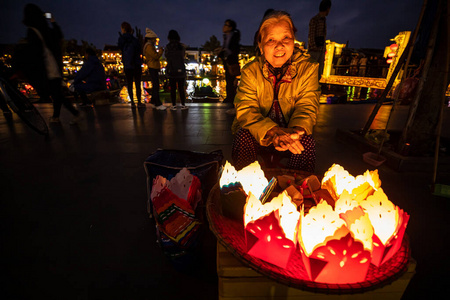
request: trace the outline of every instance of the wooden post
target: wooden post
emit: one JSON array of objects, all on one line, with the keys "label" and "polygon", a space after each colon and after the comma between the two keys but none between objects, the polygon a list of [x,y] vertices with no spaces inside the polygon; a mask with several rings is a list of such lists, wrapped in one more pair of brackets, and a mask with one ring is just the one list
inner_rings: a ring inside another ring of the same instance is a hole
[{"label": "wooden post", "polygon": [[[445,93],[447,89],[448,85],[449,77],[448,78],[450,59],[450,52],[447,52],[445,64],[445,73],[444,77],[447,79],[443,83],[443,88],[441,109],[440,109],[438,126],[436,139],[434,163],[433,169],[432,188],[433,193],[435,188],[437,172],[439,153],[440,138],[441,134],[443,119],[445,100],[446,96]],[[449,17],[450,13],[450,3],[447,1],[446,14],[445,18],[447,25],[447,33],[446,35],[447,49],[450,50],[450,21]]]},{"label": "wooden post", "polygon": [[406,52],[408,52],[408,54],[404,68],[403,76],[399,86],[401,86],[406,76],[407,70],[414,46],[413,46],[418,34],[418,33],[423,17],[427,4],[427,0],[424,1],[419,18],[418,22],[414,31],[413,37],[409,41],[403,53],[399,60],[397,65],[392,74],[387,85],[372,112],[361,133],[362,136],[365,136],[371,125],[380,108],[389,92],[396,78],[401,66],[405,56]]},{"label": "wooden post", "polygon": [[415,96],[411,104],[406,125],[403,131],[399,142],[398,149],[398,153],[403,153],[405,149],[408,134],[412,126],[417,109],[419,101],[421,97],[425,82],[426,82],[433,56],[438,31],[438,27],[442,13],[441,12],[442,5],[441,4],[441,0],[438,1],[437,12],[434,21],[430,37],[427,48],[422,74],[418,84]]}]

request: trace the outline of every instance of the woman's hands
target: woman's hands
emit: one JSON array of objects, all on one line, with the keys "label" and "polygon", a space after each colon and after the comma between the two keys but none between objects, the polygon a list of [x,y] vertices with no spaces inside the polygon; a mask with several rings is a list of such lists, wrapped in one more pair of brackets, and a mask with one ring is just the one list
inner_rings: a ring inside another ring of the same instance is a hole
[{"label": "woman's hands", "polygon": [[305,131],[302,127],[286,128],[274,127],[268,131],[266,135],[267,137],[272,139],[272,142],[276,150],[280,151],[284,151],[288,150],[295,154],[300,154],[305,149],[302,145],[299,140],[305,132]]}]

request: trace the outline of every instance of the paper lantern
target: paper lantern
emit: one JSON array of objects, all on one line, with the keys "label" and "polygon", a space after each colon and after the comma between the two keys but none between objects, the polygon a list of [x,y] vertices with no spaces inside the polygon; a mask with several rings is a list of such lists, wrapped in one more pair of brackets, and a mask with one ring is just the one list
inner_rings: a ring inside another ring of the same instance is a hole
[{"label": "paper lantern", "polygon": [[347,284],[359,282],[363,282],[367,274],[370,264],[370,252],[364,249],[363,244],[355,239],[349,233],[340,239],[331,239],[323,246],[317,247],[310,256],[306,257],[302,251],[302,258],[311,280],[333,284]]},{"label": "paper lantern", "polygon": [[291,202],[290,198],[286,192],[281,193],[270,202],[263,204],[250,192],[245,207],[244,221],[246,242],[248,254],[261,259],[282,268],[286,267],[290,256],[296,248],[297,232],[298,220],[300,215],[295,204]]},{"label": "paper lantern", "polygon": [[337,164],[333,164],[325,174],[322,180],[322,187],[327,189],[336,201],[345,189],[353,199],[359,202],[366,198],[382,185],[377,170],[373,171],[366,171],[363,175],[353,176],[341,166]]},{"label": "paper lantern", "polygon": [[245,167],[237,172],[237,177],[247,195],[249,195],[250,192],[258,198],[259,198],[268,184],[268,180],[267,180],[263,171],[257,160],[251,164]]},{"label": "paper lantern", "polygon": [[301,218],[301,237],[299,237],[302,259],[310,279],[318,282],[335,283],[351,283],[363,281],[367,273],[370,263],[371,256],[370,251],[366,250],[363,243],[354,238],[347,228],[344,220],[340,218],[339,214],[332,209],[332,207],[322,200],[317,206],[311,209],[307,215]]},{"label": "paper lantern", "polygon": [[394,255],[398,250],[400,248],[409,218],[408,214],[393,204],[387,197],[383,190],[381,188],[372,195],[368,197],[365,201],[361,202],[361,206],[368,215],[374,230],[373,243],[374,247],[372,255],[372,263],[377,266],[379,266],[384,263]]},{"label": "paper lantern", "polygon": [[180,198],[188,201],[191,206],[194,211],[201,200],[201,183],[198,177],[191,174],[187,168],[183,168],[170,180],[169,187],[172,192]]},{"label": "paper lantern", "polygon": [[239,181],[237,172],[235,168],[227,161],[226,161],[219,181],[221,194],[222,214],[227,217],[234,220],[243,221],[243,213],[247,195],[243,189],[241,184]]},{"label": "paper lantern", "polygon": [[237,172],[235,168],[227,161],[226,162],[223,169],[219,182],[221,190],[225,190],[225,192],[229,192],[228,191],[233,189],[237,186],[242,186],[239,182]]},{"label": "paper lantern", "polygon": [[359,205],[358,201],[354,200],[347,190],[344,190],[337,201],[335,203],[335,211],[340,214],[343,213],[348,212],[346,211],[351,210],[359,206]]},{"label": "paper lantern", "polygon": [[340,216],[346,223],[347,227],[351,232],[354,239],[363,243],[365,249],[372,252],[373,248],[373,236],[374,232],[373,227],[370,221],[368,214],[364,213],[363,209],[359,206],[357,206],[352,209],[340,214]]},{"label": "paper lantern", "polygon": [[[343,225],[345,228],[345,223],[327,202],[321,201],[318,205],[310,209],[309,213],[305,216],[301,215],[300,228],[299,232],[301,236],[299,239],[303,248],[308,256],[314,251],[314,249],[325,244],[327,240],[335,238],[335,234]],[[348,230],[344,233],[347,234]]]}]

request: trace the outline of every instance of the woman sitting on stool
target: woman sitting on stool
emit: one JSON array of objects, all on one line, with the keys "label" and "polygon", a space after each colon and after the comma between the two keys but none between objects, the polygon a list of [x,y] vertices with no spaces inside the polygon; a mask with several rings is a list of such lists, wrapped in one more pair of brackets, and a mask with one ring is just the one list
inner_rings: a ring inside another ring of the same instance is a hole
[{"label": "woman sitting on stool", "polygon": [[233,130],[235,134],[232,150],[233,165],[238,170],[257,160],[257,155],[270,155],[278,160],[286,156],[290,160],[286,168],[314,172],[315,164],[315,142],[312,136],[313,127],[316,122],[319,106],[320,88],[318,78],[318,64],[307,54],[294,44],[296,29],[289,14],[282,11],[274,11],[263,19],[258,32],[258,46],[262,54],[243,68],[241,72],[241,79],[234,102],[236,109],[236,117],[233,124]]}]

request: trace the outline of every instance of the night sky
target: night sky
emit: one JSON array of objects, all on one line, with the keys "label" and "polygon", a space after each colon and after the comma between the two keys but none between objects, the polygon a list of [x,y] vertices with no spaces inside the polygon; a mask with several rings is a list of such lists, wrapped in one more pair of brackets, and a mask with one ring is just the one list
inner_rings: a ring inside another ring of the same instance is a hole
[{"label": "night sky", "polygon": [[[181,41],[191,47],[200,47],[213,35],[222,41],[222,27],[225,20],[229,18],[235,20],[241,33],[241,45],[252,45],[254,34],[266,9],[271,8],[285,10],[291,14],[298,31],[296,36],[298,40],[307,42],[308,25],[310,18],[317,14],[320,0],[284,0],[280,1],[258,0],[167,0],[161,1],[145,0],[76,0],[72,1],[56,0],[41,0],[33,2],[46,12],[51,12],[63,31],[65,39],[76,39],[81,45],[81,39],[93,44],[101,50],[106,43],[116,45],[121,22],[128,21],[134,29],[136,25],[144,33],[146,27],[151,28],[159,37],[163,46],[167,44],[167,35],[170,29],[176,29],[181,37]],[[374,48],[381,49],[390,44],[390,39],[395,37],[400,31],[413,31],[417,23],[424,0],[332,0],[332,8],[327,20],[328,32],[327,39],[341,43],[349,42],[350,48]],[[0,6],[0,44],[13,44],[26,35],[26,27],[22,24],[23,6],[31,1],[13,0],[2,0]]]}]

